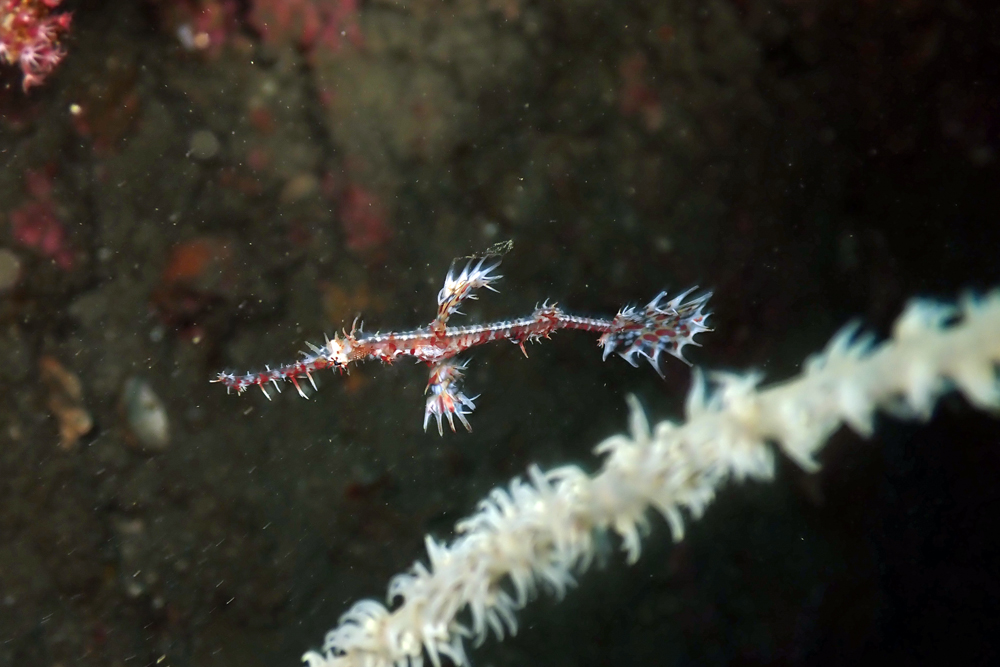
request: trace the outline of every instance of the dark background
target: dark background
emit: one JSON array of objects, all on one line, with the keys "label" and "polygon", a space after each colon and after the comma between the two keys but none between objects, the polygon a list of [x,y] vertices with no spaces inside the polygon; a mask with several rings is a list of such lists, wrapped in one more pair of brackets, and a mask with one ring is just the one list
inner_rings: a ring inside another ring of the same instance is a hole
[{"label": "dark background", "polygon": [[[466,308],[471,321],[520,316],[548,297],[573,313],[611,315],[624,305],[696,284],[713,289],[714,328],[691,358],[716,370],[757,368],[780,380],[853,317],[883,335],[910,296],[948,298],[997,285],[1000,11],[993,2],[909,0],[548,0],[289,0],[110,2],[65,0],[74,17],[66,59],[42,86],[24,95],[16,68],[0,68],[0,244],[5,255],[0,315],[0,665],[293,665],[356,599],[381,596],[390,577],[420,557],[425,532],[444,539],[481,496],[533,463],[597,465],[590,448],[626,425],[624,395],[636,392],[655,419],[679,417],[691,373],[676,360],[666,364],[666,378],[601,355],[588,336],[568,331],[522,355],[507,344],[473,351],[467,393],[480,395],[471,434],[422,433],[424,369],[365,363],[348,377],[325,375],[315,398],[231,396],[208,382],[220,369],[257,369],[285,361],[362,314],[369,329],[413,328],[433,318],[435,295],[452,260],[510,238],[500,289]],[[834,437],[813,477],[784,462],[775,484],[731,486],[678,546],[658,519],[639,565],[626,568],[613,542],[605,571],[589,573],[561,604],[542,599],[523,614],[519,637],[472,653],[478,665],[955,663],[998,663],[998,423],[950,397],[927,426],[881,420],[877,441],[863,442],[847,431]],[[185,30],[206,35],[205,49],[184,47]],[[170,440],[156,440],[157,419],[166,417]],[[318,32],[302,16],[316,9]]]}]

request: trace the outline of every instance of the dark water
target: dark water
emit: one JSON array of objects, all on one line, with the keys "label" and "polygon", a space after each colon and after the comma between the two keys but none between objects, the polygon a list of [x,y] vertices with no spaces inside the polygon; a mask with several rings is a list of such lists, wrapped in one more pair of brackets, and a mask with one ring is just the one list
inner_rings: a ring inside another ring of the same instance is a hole
[{"label": "dark water", "polygon": [[[480,395],[471,434],[422,432],[425,370],[411,363],[364,364],[345,377],[323,374],[317,396],[230,396],[209,381],[218,371],[284,363],[362,314],[368,330],[412,329],[434,318],[436,294],[452,260],[511,239],[498,289],[465,307],[469,323],[525,315],[547,298],[581,315],[613,315],[620,307],[698,283],[713,290],[713,327],[691,359],[711,369],[759,368],[779,380],[853,317],[883,335],[909,296],[947,297],[999,285],[1000,11],[991,2],[910,0],[662,0],[658,2],[446,0],[308,0],[300,5],[322,11],[315,35],[289,0],[66,2],[75,15],[66,59],[42,86],[22,95],[18,71],[4,66],[0,103],[0,378],[0,665],[293,665],[357,598],[382,595],[389,578],[420,556],[425,532],[443,539],[484,493],[535,463],[597,465],[590,447],[626,426],[624,396],[636,392],[655,418],[679,417],[691,372],[674,360],[657,373],[601,357],[592,336],[566,331],[527,352],[502,342],[470,354],[466,393]],[[885,420],[872,444],[842,431],[823,454],[824,470],[811,477],[784,463],[774,484],[731,487],[676,547],[658,520],[641,563],[629,569],[616,554],[559,605],[543,599],[525,613],[519,637],[472,653],[476,665],[728,664],[997,663],[1000,424],[956,399],[946,400],[926,427]]]}]

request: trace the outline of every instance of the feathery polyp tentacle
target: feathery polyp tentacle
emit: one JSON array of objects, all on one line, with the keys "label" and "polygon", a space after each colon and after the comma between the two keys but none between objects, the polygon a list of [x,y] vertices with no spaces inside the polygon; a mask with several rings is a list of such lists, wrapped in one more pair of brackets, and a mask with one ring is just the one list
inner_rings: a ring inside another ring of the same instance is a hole
[{"label": "feathery polyp tentacle", "polygon": [[469,398],[461,390],[461,383],[467,363],[451,359],[437,364],[431,369],[426,390],[427,395],[423,425],[425,432],[431,415],[436,419],[439,435],[443,435],[442,417],[446,418],[452,431],[455,431],[454,419],[456,416],[468,432],[472,432],[471,426],[466,418],[475,408],[474,401],[478,396]]},{"label": "feathery polyp tentacle", "polygon": [[475,290],[485,288],[495,292],[498,291],[490,285],[503,277],[493,273],[501,263],[501,257],[488,255],[477,260],[470,260],[456,276],[454,264],[447,274],[442,288],[437,295],[438,313],[431,327],[436,330],[444,329],[450,316],[457,312],[461,302],[467,299],[476,299]]}]

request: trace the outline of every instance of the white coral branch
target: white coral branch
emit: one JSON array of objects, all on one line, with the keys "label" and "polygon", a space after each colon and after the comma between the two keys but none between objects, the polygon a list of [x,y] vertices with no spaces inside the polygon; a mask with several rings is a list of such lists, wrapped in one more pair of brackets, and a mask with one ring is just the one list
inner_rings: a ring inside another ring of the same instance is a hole
[{"label": "white coral branch", "polygon": [[[957,307],[914,301],[896,323],[891,339],[877,346],[850,326],[834,337],[825,351],[807,361],[802,376],[759,391],[759,374],[697,374],[686,405],[686,424],[662,422],[651,428],[636,399],[631,398],[630,434],[613,436],[597,446],[596,452],[606,456],[602,469],[592,478],[573,465],[546,472],[532,466],[526,480],[516,479],[481,502],[477,513],[457,524],[458,537],[448,546],[427,538],[428,565],[417,562],[408,573],[394,577],[388,593],[393,610],[368,599],[354,605],[327,636],[322,652],[309,652],[303,657],[310,667],[421,667],[425,654],[436,667],[443,655],[458,665],[466,664],[465,639],[481,643],[491,631],[498,639],[517,631],[516,613],[541,586],[560,597],[594,558],[596,532],[612,530],[620,536],[629,563],[638,559],[650,506],[666,518],[676,541],[683,537],[685,513],[700,518],[721,484],[732,478],[768,480],[773,477],[773,444],[806,470],[816,470],[815,455],[835,430],[845,423],[862,435],[871,435],[875,410],[882,409],[907,418],[927,419],[941,393],[957,388],[975,407],[994,410],[1000,407],[996,368],[1000,361],[1000,291],[980,300],[967,298]],[[466,609],[471,620],[464,623],[456,619]]]}]

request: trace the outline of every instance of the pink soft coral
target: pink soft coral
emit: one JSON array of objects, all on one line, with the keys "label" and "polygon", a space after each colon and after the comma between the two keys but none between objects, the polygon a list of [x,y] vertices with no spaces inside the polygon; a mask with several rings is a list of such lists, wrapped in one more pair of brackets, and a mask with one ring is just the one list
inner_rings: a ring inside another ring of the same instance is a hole
[{"label": "pink soft coral", "polygon": [[28,170],[25,174],[25,188],[30,197],[21,206],[9,212],[10,229],[13,240],[23,246],[33,250],[42,256],[51,260],[62,269],[68,271],[72,269],[76,261],[76,254],[69,242],[65,226],[60,218],[53,195],[53,181],[54,169],[48,168],[40,170]]},{"label": "pink soft coral", "polygon": [[60,268],[67,271],[73,268],[75,256],[67,241],[65,229],[57,216],[53,205],[49,202],[29,201],[10,213],[10,220],[13,238],[20,244],[55,262]]},{"label": "pink soft coral", "polygon": [[0,0],[0,63],[20,66],[23,73],[23,88],[26,92],[33,86],[41,84],[45,78],[63,59],[66,52],[59,40],[69,32],[72,14],[68,12],[56,14],[51,11],[61,4],[62,0]]}]

